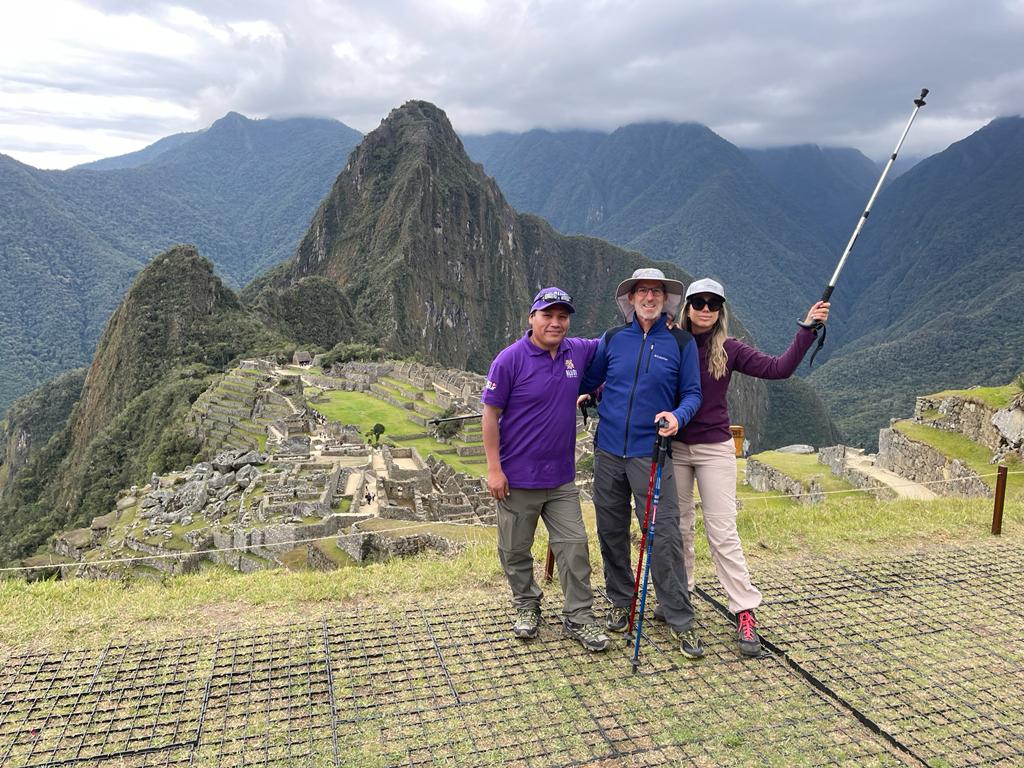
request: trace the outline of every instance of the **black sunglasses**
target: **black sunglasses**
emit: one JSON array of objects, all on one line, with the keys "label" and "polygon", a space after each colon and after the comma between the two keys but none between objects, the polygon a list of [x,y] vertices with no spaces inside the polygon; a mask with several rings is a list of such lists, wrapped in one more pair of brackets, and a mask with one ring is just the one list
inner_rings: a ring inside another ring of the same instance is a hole
[{"label": "black sunglasses", "polygon": [[720,311],[724,304],[724,299],[718,298],[705,299],[705,298],[698,296],[694,296],[689,299],[689,304],[697,310],[703,310],[706,306],[710,311],[715,312]]}]

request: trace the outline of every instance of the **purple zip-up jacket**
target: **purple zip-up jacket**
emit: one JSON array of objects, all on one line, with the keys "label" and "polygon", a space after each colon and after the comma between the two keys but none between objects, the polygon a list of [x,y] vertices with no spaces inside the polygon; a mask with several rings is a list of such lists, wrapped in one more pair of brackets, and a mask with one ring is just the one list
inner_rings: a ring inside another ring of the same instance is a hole
[{"label": "purple zip-up jacket", "polygon": [[736,371],[752,377],[766,379],[786,379],[794,373],[816,336],[814,330],[800,328],[788,349],[779,357],[768,355],[734,338],[728,337],[723,345],[727,355],[727,371],[721,379],[714,379],[709,372],[707,343],[711,333],[694,334],[699,353],[702,402],[696,414],[677,434],[674,439],[689,444],[720,443],[731,439],[730,420],[726,396],[732,373]]}]

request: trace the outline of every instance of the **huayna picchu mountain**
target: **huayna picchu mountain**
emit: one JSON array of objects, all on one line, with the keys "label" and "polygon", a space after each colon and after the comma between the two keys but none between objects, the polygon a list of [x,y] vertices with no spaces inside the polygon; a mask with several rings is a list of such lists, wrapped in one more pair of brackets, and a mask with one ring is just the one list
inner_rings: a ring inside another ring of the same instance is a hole
[{"label": "huayna picchu mountain", "polygon": [[[279,299],[281,291],[297,291],[312,279],[330,278],[338,288],[345,304],[323,305],[317,318],[338,318],[320,324],[352,327],[393,356],[417,355],[451,366],[484,371],[495,353],[520,334],[524,326],[524,309],[538,288],[559,284],[578,300],[571,333],[592,336],[621,321],[611,297],[618,282],[638,267],[656,263],[594,237],[561,235],[538,216],[517,213],[506,201],[496,182],[469,158],[443,111],[428,102],[412,101],[395,110],[357,148],[318,211],[291,264],[253,284],[245,293],[290,337],[327,346],[323,338],[305,334],[293,323],[283,323],[267,306],[288,306]],[[801,416],[801,424],[814,423],[812,431],[772,430],[779,437],[822,443],[837,439],[831,422],[817,396],[796,381],[771,385],[787,395],[782,399],[813,406]],[[743,379],[735,394],[734,417],[743,420],[754,443],[758,445],[767,414],[763,383]],[[687,283],[691,278],[674,264],[660,263],[661,269]],[[733,333],[741,337],[747,333],[734,317]],[[324,300],[326,289],[319,284],[313,293]]]},{"label": "huayna picchu mountain", "polygon": [[[190,407],[232,361],[244,357],[277,357],[301,344],[324,349],[360,341],[390,358],[413,358],[483,372],[496,352],[522,334],[529,305],[537,289],[557,284],[575,295],[574,335],[595,335],[622,321],[612,299],[615,287],[636,268],[656,263],[595,238],[561,235],[536,216],[519,214],[506,203],[495,182],[468,158],[442,110],[423,102],[410,102],[392,112],[356,149],[316,214],[292,261],[255,280],[241,300],[214,275],[213,265],[190,246],[173,247],[144,268],[108,322],[86,377],[48,384],[16,405],[2,443],[17,446],[18,466],[0,467],[0,522],[6,534],[0,545],[0,562],[28,554],[54,533],[108,513],[118,490],[148,481],[152,473],[184,466],[201,454],[201,445],[186,423]],[[731,390],[732,414],[756,447],[768,427],[766,386],[741,376]],[[800,420],[803,441],[823,443],[831,439],[829,418],[808,406]],[[10,436],[19,426],[35,425],[40,437],[33,443]],[[666,273],[687,283],[691,278],[675,265],[661,264]],[[806,426],[818,417],[824,437],[807,435]],[[53,401],[57,412],[44,412],[44,404]],[[745,334],[738,322],[733,333]]]},{"label": "huayna picchu mountain", "polygon": [[[281,292],[299,292],[308,281],[317,281],[315,295],[326,299],[325,277],[339,288],[337,304],[321,303],[319,316],[336,318],[341,326],[347,317],[359,340],[373,341],[390,357],[418,356],[449,366],[485,372],[494,354],[521,334],[525,326],[525,310],[538,289],[556,284],[573,294],[577,308],[571,332],[576,335],[595,335],[622,321],[611,298],[618,283],[638,267],[656,263],[593,237],[561,235],[540,217],[517,213],[505,200],[495,181],[469,158],[443,111],[428,102],[412,101],[394,110],[355,150],[316,215],[292,262],[249,288],[245,297],[286,335],[306,343],[326,344],[323,338],[309,335],[295,322],[288,322],[266,308],[288,305],[280,300]],[[736,387],[735,417],[742,420],[756,444],[766,420],[764,383],[748,380]],[[687,282],[692,279],[673,264],[659,264],[666,273]]]},{"label": "huayna picchu mountain", "polygon": [[[31,450],[18,467],[4,465],[0,490],[0,525],[7,534],[0,544],[0,561],[28,553],[56,529],[79,524],[108,509],[117,491],[162,470],[188,463],[196,452],[196,442],[187,435],[184,422],[190,404],[210,385],[216,374],[241,355],[282,349],[288,345],[250,315],[213,272],[213,265],[190,246],[178,246],[158,256],[141,272],[108,323],[83,382],[63,377],[42,387],[11,409],[18,421],[8,420],[8,432],[24,425],[41,424],[39,439],[48,439],[43,447]],[[42,414],[59,393],[71,391],[55,402],[66,412]],[[80,398],[73,397],[76,386],[81,388]]]}]

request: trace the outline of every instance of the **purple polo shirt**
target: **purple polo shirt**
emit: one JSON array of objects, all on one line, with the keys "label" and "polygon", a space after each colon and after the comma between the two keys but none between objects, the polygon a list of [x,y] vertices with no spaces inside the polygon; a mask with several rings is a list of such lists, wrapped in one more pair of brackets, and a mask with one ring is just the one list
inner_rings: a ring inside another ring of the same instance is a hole
[{"label": "purple polo shirt", "polygon": [[597,349],[598,339],[567,338],[562,341],[554,357],[530,341],[529,331],[522,338],[500,352],[491,364],[481,402],[502,409],[499,425],[501,466],[511,488],[537,489],[558,487],[575,479],[576,404],[580,382]]}]

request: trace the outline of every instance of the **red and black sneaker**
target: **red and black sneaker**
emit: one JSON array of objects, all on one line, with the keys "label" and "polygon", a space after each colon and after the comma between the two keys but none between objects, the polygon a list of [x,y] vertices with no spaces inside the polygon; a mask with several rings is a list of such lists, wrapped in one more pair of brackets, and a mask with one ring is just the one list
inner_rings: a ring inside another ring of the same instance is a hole
[{"label": "red and black sneaker", "polygon": [[740,651],[744,656],[756,657],[760,655],[762,650],[762,644],[756,630],[756,620],[753,610],[745,610],[737,613],[737,625],[736,636]]}]

